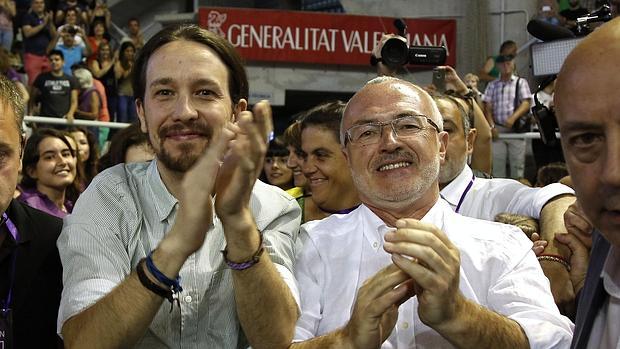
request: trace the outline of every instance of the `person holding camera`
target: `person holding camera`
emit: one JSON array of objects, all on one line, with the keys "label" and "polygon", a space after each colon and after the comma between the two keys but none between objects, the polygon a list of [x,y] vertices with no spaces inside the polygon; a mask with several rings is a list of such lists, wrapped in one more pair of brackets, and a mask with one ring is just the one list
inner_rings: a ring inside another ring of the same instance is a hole
[{"label": "person holding camera", "polygon": [[531,104],[532,95],[527,80],[514,75],[515,67],[513,55],[503,55],[495,59],[501,76],[488,84],[483,97],[484,109],[487,120],[493,129],[494,138],[492,146],[493,152],[493,177],[508,177],[506,170],[506,164],[510,166],[509,178],[520,178],[524,176],[526,142],[525,139],[498,139],[497,134],[502,133],[512,133],[514,124],[521,118],[528,114]]},{"label": "person holding camera", "polygon": [[[91,55],[92,51],[90,43],[87,39],[84,29],[78,26],[67,26],[62,31],[58,31],[54,39],[50,44],[47,51],[51,51],[54,48],[62,52],[64,56],[64,62],[63,69],[64,73],[70,76],[72,75],[71,67],[82,62],[85,58]],[[76,35],[80,38],[83,44],[78,45],[75,40]],[[62,39],[62,43],[60,43],[60,39]]]}]

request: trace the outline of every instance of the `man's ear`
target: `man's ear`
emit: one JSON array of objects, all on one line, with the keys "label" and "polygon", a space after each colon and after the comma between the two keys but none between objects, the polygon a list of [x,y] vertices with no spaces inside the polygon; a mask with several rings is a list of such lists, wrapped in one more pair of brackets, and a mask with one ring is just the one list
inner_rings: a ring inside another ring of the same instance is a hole
[{"label": "man's ear", "polygon": [[145,117],[145,112],[143,102],[141,98],[136,98],[135,101],[136,110],[140,123],[140,128],[143,133],[147,133],[149,131],[148,130]]},{"label": "man's ear", "polygon": [[236,122],[236,117],[242,112],[247,110],[248,104],[247,100],[242,98],[238,102],[234,107],[233,110],[232,122]]},{"label": "man's ear", "polygon": [[449,140],[449,135],[446,131],[442,131],[438,133],[439,149],[440,163],[443,164],[445,160],[445,157],[447,152],[447,148]]},{"label": "man's ear", "polygon": [[473,154],[474,150],[474,145],[477,135],[477,129],[473,128],[471,128],[466,136],[466,142],[467,150],[466,154],[469,155]]}]

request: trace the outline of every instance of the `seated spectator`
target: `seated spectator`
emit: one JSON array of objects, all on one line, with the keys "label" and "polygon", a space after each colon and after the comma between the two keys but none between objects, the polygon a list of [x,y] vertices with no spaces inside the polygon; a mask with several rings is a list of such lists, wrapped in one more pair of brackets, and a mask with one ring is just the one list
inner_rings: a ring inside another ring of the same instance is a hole
[{"label": "seated spectator", "polygon": [[0,0],[0,47],[1,47],[8,51],[11,51],[12,47],[14,33],[13,32],[13,18],[16,14],[16,6],[15,1],[11,0]]},{"label": "seated spectator", "polygon": [[264,162],[263,171],[261,178],[263,180],[267,183],[278,187],[284,190],[290,189],[294,186],[293,179],[292,170],[286,166],[288,160],[289,152],[280,140],[276,138],[270,142],[267,151]]},{"label": "seated spectator", "polygon": [[305,221],[323,218],[335,213],[340,214],[346,214],[359,206],[359,199],[344,155],[341,149],[338,132],[345,104],[339,101],[320,104],[306,112],[301,122],[301,147],[305,157],[302,166],[302,170],[308,181],[312,194],[311,198],[319,209],[314,216],[305,216]]},{"label": "seated spectator", "polygon": [[131,123],[137,120],[137,116],[136,112],[134,94],[131,81],[131,77],[133,69],[134,56],[136,52],[136,50],[132,42],[127,41],[122,43],[119,52],[118,58],[115,63],[114,68],[117,90],[117,115],[116,122]]},{"label": "seated spectator", "polygon": [[154,159],[154,153],[148,141],[146,134],[141,131],[139,124],[134,123],[116,133],[111,139],[108,151],[99,159],[99,172],[121,163],[144,162]]},{"label": "seated spectator", "polygon": [[515,57],[517,53],[517,46],[515,42],[511,40],[507,40],[500,45],[499,55],[489,57],[482,68],[479,73],[479,79],[488,82],[492,81],[496,79],[500,76],[500,72],[497,66],[497,59],[502,56],[511,56]]},{"label": "seated spectator", "polygon": [[581,6],[580,0],[569,0],[569,8],[560,11],[560,18],[563,24],[563,26],[571,30],[575,35],[579,34],[576,21],[578,17],[582,17],[588,15],[589,11],[585,8]]},{"label": "seated spectator", "polygon": [[23,59],[24,61],[24,68],[28,76],[28,85],[31,86],[40,73],[51,70],[47,52],[50,43],[56,35],[56,28],[53,22],[53,16],[52,12],[46,12],[44,0],[31,0],[31,10],[24,16],[22,25],[24,53]]},{"label": "seated spectator", "polygon": [[22,161],[23,165],[23,176],[21,184],[22,193],[19,199],[29,205],[52,215],[62,218],[72,211],[73,202],[66,198],[67,188],[73,185],[76,175],[76,160],[75,155],[69,143],[62,132],[51,129],[38,129],[27,140]]},{"label": "seated spectator", "polygon": [[574,328],[569,319],[560,315],[549,290],[549,284],[531,250],[532,243],[517,228],[462,216],[455,213],[439,194],[438,176],[448,145],[448,134],[443,131],[441,115],[431,97],[419,87],[393,77],[379,77],[370,81],[350,99],[344,112],[340,134],[341,143],[362,205],[347,215],[333,215],[323,220],[305,224],[301,229],[302,249],[298,254],[295,275],[299,285],[301,314],[297,323],[294,340],[307,342],[293,344],[290,348],[408,348],[413,346],[428,348],[567,348]]},{"label": "seated spectator", "polygon": [[536,182],[535,187],[542,187],[554,183],[560,182],[560,180],[569,175],[566,164],[563,162],[554,162],[546,165],[538,169],[537,174]]},{"label": "seated spectator", "polygon": [[[33,91],[31,99],[31,110],[37,111],[43,116],[65,118],[69,122],[73,121],[78,102],[79,84],[75,78],[64,73],[63,69],[64,61],[64,57],[62,51],[56,50],[52,50],[49,55],[52,69],[50,72],[40,74],[35,81],[33,85]],[[36,103],[40,103],[40,108],[35,108]]]},{"label": "seated spectator", "polygon": [[77,165],[81,170],[82,175],[83,173],[82,183],[80,183],[80,187],[85,189],[89,185],[92,180],[98,173],[98,166],[99,154],[97,140],[94,134],[90,132],[85,128],[81,127],[75,127],[67,129],[77,144],[77,158],[78,160]]}]

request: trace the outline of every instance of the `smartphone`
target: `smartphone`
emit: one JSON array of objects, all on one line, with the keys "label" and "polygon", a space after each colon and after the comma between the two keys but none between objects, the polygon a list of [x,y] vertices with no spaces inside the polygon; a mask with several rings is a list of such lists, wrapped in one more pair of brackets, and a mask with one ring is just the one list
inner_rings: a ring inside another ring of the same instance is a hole
[{"label": "smartphone", "polygon": [[437,91],[437,92],[444,93],[446,89],[445,76],[445,70],[436,68],[434,69],[433,70],[433,78],[432,83],[435,87]]},{"label": "smartphone", "polygon": [[550,12],[551,10],[551,6],[542,6],[542,12]]}]

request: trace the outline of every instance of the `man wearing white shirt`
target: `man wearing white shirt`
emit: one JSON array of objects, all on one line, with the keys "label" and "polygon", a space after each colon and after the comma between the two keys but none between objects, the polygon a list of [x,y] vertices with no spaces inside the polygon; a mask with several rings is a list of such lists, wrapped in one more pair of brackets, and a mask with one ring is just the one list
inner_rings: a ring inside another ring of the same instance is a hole
[{"label": "man wearing white shirt", "polygon": [[[572,178],[577,198],[587,217],[598,231],[593,235],[592,254],[582,253],[585,249],[580,240],[569,234],[562,236],[561,241],[566,242],[573,252],[571,277],[577,288],[583,286],[578,305],[574,340],[570,348],[592,348],[615,349],[620,348],[620,327],[618,323],[620,316],[620,102],[620,79],[617,73],[617,65],[620,54],[620,19],[616,18],[602,26],[586,37],[568,56],[558,76],[554,100],[561,134],[561,140],[569,172]],[[587,275],[583,274],[584,263],[580,256],[584,259],[590,258]],[[578,99],[575,93],[578,86]]]},{"label": "man wearing white shirt", "polygon": [[568,249],[556,246],[553,237],[556,233],[566,232],[563,216],[569,206],[575,201],[574,192],[570,187],[557,183],[540,188],[531,188],[513,179],[476,177],[467,163],[467,158],[473,151],[476,130],[471,128],[466,112],[452,96],[439,95],[433,96],[444,121],[444,129],[449,135],[449,141],[444,162],[441,167],[439,177],[440,195],[456,212],[468,217],[493,221],[497,214],[505,212],[527,216],[540,220],[540,236],[549,243],[545,249],[545,256],[541,257],[541,265],[545,274],[551,280],[551,288],[556,302],[564,314],[574,315],[575,309],[574,305],[575,291],[570,279],[566,266],[570,257]]},{"label": "man wearing white shirt", "polygon": [[554,303],[546,280],[524,234],[510,226],[464,217],[454,213],[448,203],[439,198],[438,174],[445,155],[448,136],[442,129],[441,116],[430,96],[417,86],[395,78],[381,77],[370,81],[348,103],[341,126],[341,141],[362,205],[347,215],[333,215],[324,220],[307,224],[302,228],[303,250],[298,254],[296,276],[299,284],[301,315],[296,327],[295,340],[294,348],[478,348],[495,347],[518,348],[565,348],[572,337],[572,323],[560,315]]}]

